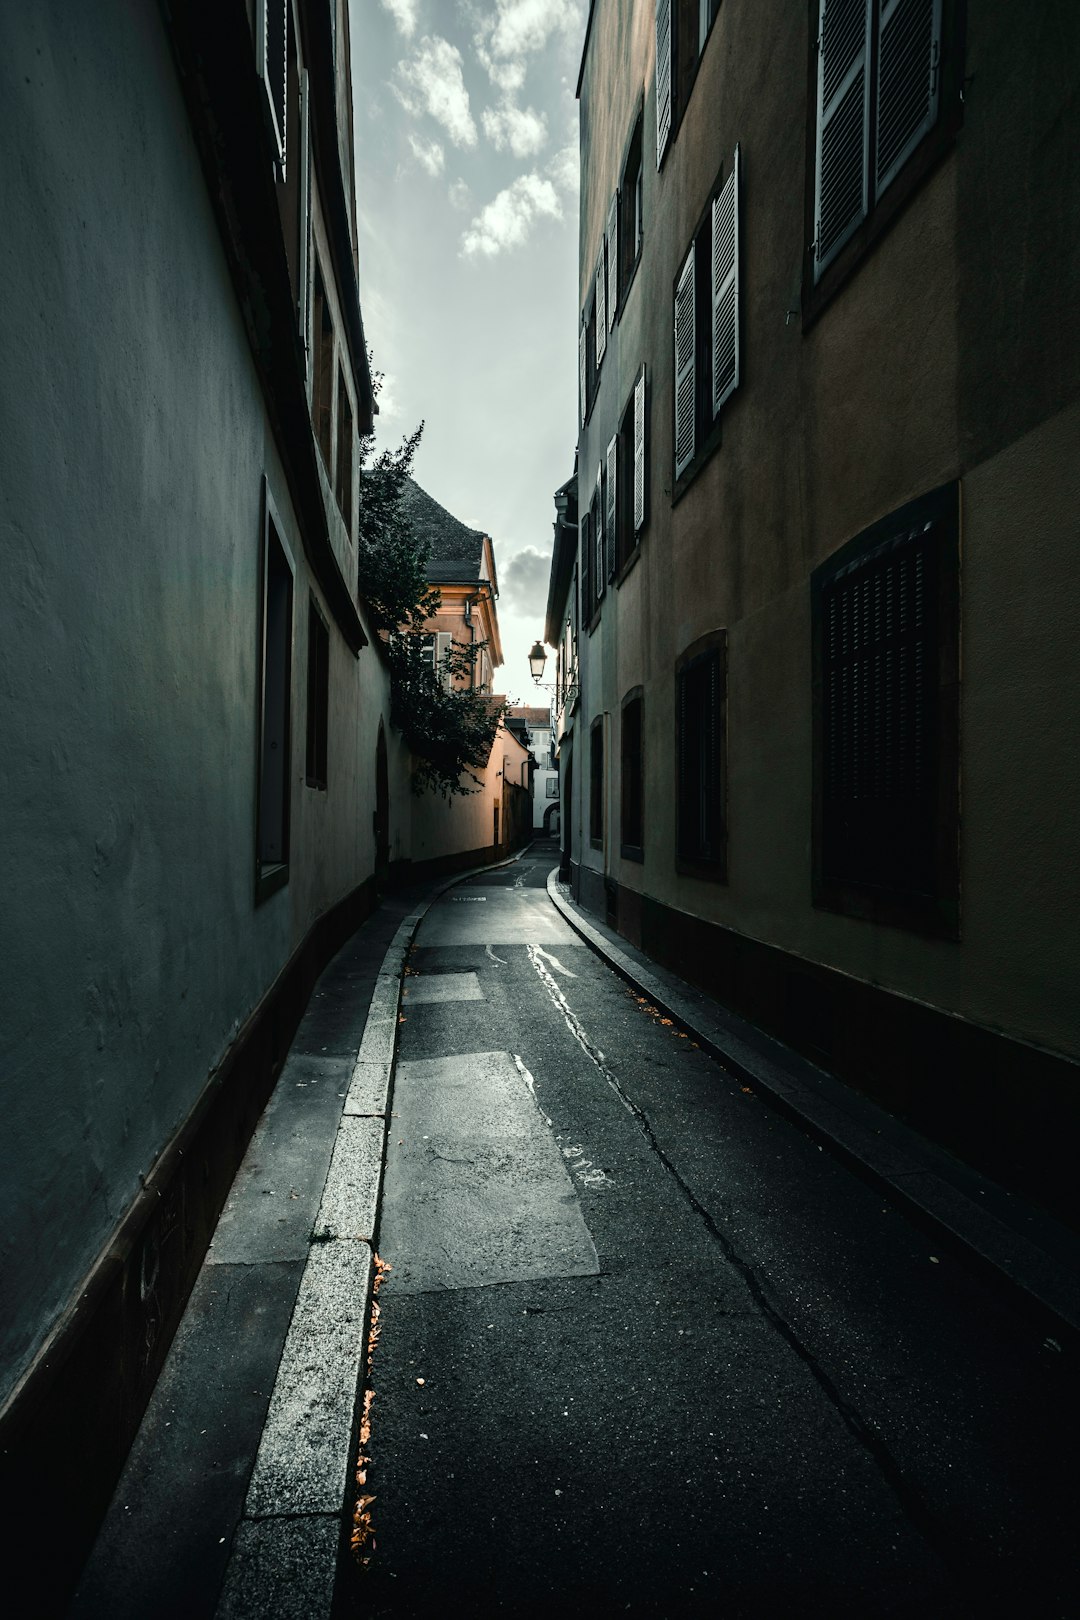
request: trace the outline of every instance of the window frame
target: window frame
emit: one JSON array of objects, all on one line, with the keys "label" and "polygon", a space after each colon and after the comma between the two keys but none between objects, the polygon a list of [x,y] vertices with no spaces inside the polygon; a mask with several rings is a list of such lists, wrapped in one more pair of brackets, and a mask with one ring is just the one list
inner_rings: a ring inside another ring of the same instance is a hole
[{"label": "window frame", "polygon": [[[642,97],[638,103],[624,151],[620,172],[618,195],[618,277],[616,321],[621,320],[627,296],[635,280],[642,255],[644,240],[644,101]],[[637,224],[640,208],[640,230]]]},{"label": "window frame", "polygon": [[320,255],[316,250],[313,254],[312,294],[312,366],[311,415],[314,437],[320,453],[327,479],[332,482],[334,446],[335,334],[334,320]]},{"label": "window frame", "polygon": [[[858,533],[818,566],[811,576],[812,694],[812,902],[815,908],[938,937],[960,939],[960,769],[961,505],[958,479],[918,497]],[[934,522],[942,527],[936,550],[933,608],[938,636],[933,658],[937,670],[935,751],[936,780],[932,813],[935,867],[933,893],[894,889],[829,877],[825,872],[826,823],[824,735],[824,595],[836,578],[922,524]]]},{"label": "window frame", "polygon": [[[963,124],[967,0],[941,0],[941,53],[938,113],[936,120],[877,198],[870,169],[875,142],[871,138],[867,180],[869,193],[867,214],[819,276],[815,275],[814,247],[816,238],[818,46],[820,0],[808,0],[808,28],[806,127],[806,167],[804,197],[804,248],[801,304],[803,332],[811,328],[952,148]],[[873,110],[878,79],[877,52],[879,4],[873,0],[869,97]]]},{"label": "window frame", "polygon": [[606,774],[606,754],[604,730],[604,714],[595,717],[590,729],[589,786],[589,833],[590,845],[593,849],[603,850],[605,842]]},{"label": "window frame", "polygon": [[[691,99],[705,51],[714,31],[722,0],[666,0],[669,9],[670,111],[669,129],[663,150],[657,152],[656,168],[660,173],[677,136]],[[684,43],[687,37],[694,41],[692,60],[688,59]],[[707,11],[708,15],[704,33],[701,28]]]},{"label": "window frame", "polygon": [[740,142],[714,178],[705,204],[690,235],[687,249],[680,257],[672,280],[671,309],[674,314],[680,280],[692,251],[695,257],[694,340],[695,394],[695,447],[689,463],[677,474],[675,359],[673,337],[672,366],[671,438],[672,446],[671,474],[672,480],[671,505],[675,506],[722,443],[724,418],[742,384],[743,344],[740,336],[738,342],[739,368],[733,388],[713,415],[712,292],[712,245],[713,207],[732,174],[736,174],[736,305],[741,322],[742,226],[740,211],[743,206],[743,162]]},{"label": "window frame", "polygon": [[[728,773],[727,763],[728,697],[728,634],[726,629],[717,629],[698,638],[684,649],[676,661],[674,670],[675,816],[674,858],[676,873],[726,883],[729,834],[727,807]],[[712,656],[716,656],[718,668],[718,713],[715,720],[716,734],[716,768],[719,781],[719,803],[717,807],[720,828],[715,856],[689,852],[681,844],[680,829],[682,813],[679,764],[682,740],[680,684],[693,666]]]},{"label": "window frame", "polygon": [[[644,687],[638,684],[623,696],[620,713],[620,853],[623,858],[643,864],[645,858],[644,834],[645,826],[645,758]],[[635,709],[637,713],[636,756],[628,748],[627,721],[628,711]],[[628,807],[634,795],[629,791],[632,781],[636,781],[637,815],[636,828],[629,824]],[[633,778],[628,768],[628,760],[635,768]],[[635,831],[638,835],[636,839],[627,835]]]}]

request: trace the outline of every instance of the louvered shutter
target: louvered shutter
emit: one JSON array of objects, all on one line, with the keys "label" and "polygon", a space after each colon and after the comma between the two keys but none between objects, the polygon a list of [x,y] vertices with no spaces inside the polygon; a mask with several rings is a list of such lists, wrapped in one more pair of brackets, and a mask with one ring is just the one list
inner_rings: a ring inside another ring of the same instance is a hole
[{"label": "louvered shutter", "polygon": [[580,422],[583,427],[587,416],[587,328],[584,320],[579,330],[579,383],[580,405]]},{"label": "louvered shutter", "polygon": [[692,461],[695,450],[695,409],[696,387],[695,354],[695,249],[692,244],[676,287],[674,320],[675,424],[675,472],[677,478]]},{"label": "louvered shutter", "polygon": [[605,257],[604,245],[602,242],[595,278],[595,325],[596,365],[599,370],[606,348],[607,335]]},{"label": "louvered shutter", "polygon": [[597,469],[596,481],[593,504],[594,548],[594,586],[597,603],[604,596],[606,587],[605,545],[604,467],[602,460]]},{"label": "louvered shutter", "polygon": [[879,41],[876,121],[877,143],[875,167],[876,191],[879,196],[903,166],[912,151],[937,118],[939,99],[941,32],[941,0],[875,0],[879,7]]},{"label": "louvered shutter", "polygon": [[609,330],[614,328],[618,298],[618,230],[619,196],[617,190],[613,196],[609,211],[606,234],[607,276],[607,312]]},{"label": "louvered shutter", "polygon": [[655,18],[656,60],[656,88],[657,170],[661,168],[664,156],[670,139],[672,114],[672,0],[657,0]]},{"label": "louvered shutter", "polygon": [[608,580],[613,579],[616,571],[617,498],[618,464],[618,434],[612,437],[607,448],[605,529],[606,541],[606,572]]},{"label": "louvered shutter", "polygon": [[590,515],[587,511],[580,518],[580,529],[581,562],[580,571],[580,622],[583,632],[591,621],[593,608],[592,595],[592,559],[591,555],[592,541],[590,529]]},{"label": "louvered shutter", "polygon": [[820,0],[818,49],[816,170],[815,181],[815,279],[822,273],[866,215],[868,203],[869,83],[868,50],[871,0]]},{"label": "louvered shutter", "polygon": [[304,345],[306,364],[310,364],[309,316],[310,312],[309,272],[311,227],[310,174],[310,117],[308,73],[306,69],[301,72],[300,89],[300,219],[299,223],[300,243],[300,287],[298,303],[299,328]]},{"label": "louvered shutter", "polygon": [[257,70],[265,88],[274,155],[283,172],[286,158],[286,114],[288,58],[288,0],[257,0],[256,11],[257,20],[256,43]]},{"label": "louvered shutter", "polygon": [[714,417],[738,385],[740,378],[739,307],[739,266],[740,150],[736,147],[732,171],[713,204],[712,213],[712,330],[713,384],[712,413]]},{"label": "louvered shutter", "polygon": [[645,520],[646,434],[646,374],[644,364],[635,385],[634,406],[634,529],[636,534],[643,528]]}]

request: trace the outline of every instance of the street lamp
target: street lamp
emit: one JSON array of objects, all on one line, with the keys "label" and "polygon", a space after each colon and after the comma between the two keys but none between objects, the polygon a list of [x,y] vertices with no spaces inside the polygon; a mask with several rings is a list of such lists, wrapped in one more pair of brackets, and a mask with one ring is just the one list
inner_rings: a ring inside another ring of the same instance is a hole
[{"label": "street lamp", "polygon": [[[546,655],[543,644],[537,639],[528,656],[530,672],[535,686],[554,693],[560,689],[558,683],[545,683],[542,679],[546,663]],[[579,689],[576,681],[567,679],[563,684],[561,690],[561,703],[571,707],[577,698]]]},{"label": "street lamp", "polygon": [[546,662],[546,654],[543,646],[538,638],[528,656],[530,672],[534,682],[539,685],[542,679]]}]

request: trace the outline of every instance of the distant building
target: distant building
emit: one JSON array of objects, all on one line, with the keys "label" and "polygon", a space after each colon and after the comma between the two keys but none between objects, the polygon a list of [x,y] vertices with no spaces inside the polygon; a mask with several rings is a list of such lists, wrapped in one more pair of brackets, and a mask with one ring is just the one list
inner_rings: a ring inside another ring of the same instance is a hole
[{"label": "distant building", "polygon": [[437,668],[441,666],[451,641],[467,647],[479,646],[469,678],[462,677],[459,684],[476,686],[483,691],[492,692],[494,672],[503,662],[497,615],[498,590],[492,539],[485,532],[468,528],[425,492],[412,478],[407,481],[402,507],[417,534],[432,545],[426,576],[429,584],[438,587],[442,605],[429,624],[431,654]]},{"label": "distant building", "polygon": [[554,494],[556,514],[544,634],[547,644],[556,649],[552,711],[552,756],[560,775],[560,875],[564,881],[569,878],[572,863],[580,864],[574,836],[580,837],[580,817],[575,815],[574,770],[575,719],[578,713],[582,671],[578,629],[579,615],[578,555],[579,547],[577,472]]},{"label": "distant building", "polygon": [[[1077,509],[1080,432],[1080,9],[1062,3],[1035,10],[914,0],[897,5],[788,0],[592,0],[579,81],[581,176],[577,577],[583,684],[572,734],[572,882],[579,898],[647,950],[993,1174],[1063,1207],[1076,1183],[1068,1148],[1078,1117],[1080,1038],[1077,806],[1080,802]],[[556,544],[548,638],[566,633],[567,549]]]},{"label": "distant building", "polygon": [[529,706],[518,706],[509,709],[508,724],[520,725],[525,732],[535,763],[532,785],[533,801],[533,830],[551,835],[559,830],[559,780],[554,751],[551,710],[545,707]]}]

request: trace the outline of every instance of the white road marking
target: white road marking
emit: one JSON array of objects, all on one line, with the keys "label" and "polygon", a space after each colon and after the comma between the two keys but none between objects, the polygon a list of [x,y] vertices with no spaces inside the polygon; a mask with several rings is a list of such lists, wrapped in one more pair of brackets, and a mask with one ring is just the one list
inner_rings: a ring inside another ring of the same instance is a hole
[{"label": "white road marking", "polygon": [[539,1111],[550,1128],[553,1122],[540,1105],[536,1094],[534,1077],[524,1063],[521,1057],[515,1053],[511,1053],[514,1063],[525,1082]]},{"label": "white road marking", "polygon": [[493,961],[501,965],[507,965],[506,961],[497,955],[489,943],[485,948],[487,956]]},{"label": "white road marking", "polygon": [[564,966],[554,954],[547,951],[538,945],[536,948],[539,954],[545,958],[558,972],[567,977],[572,978],[577,978],[577,974]]},{"label": "white road marking", "polygon": [[569,1006],[561,989],[540,959],[540,947],[530,944],[527,948],[528,957],[553,1002],[561,1013],[572,1035],[603,1076],[627,1111],[636,1117],[635,1110],[624,1095],[616,1079],[606,1068],[603,1052],[592,1043],[580,1022]]}]

